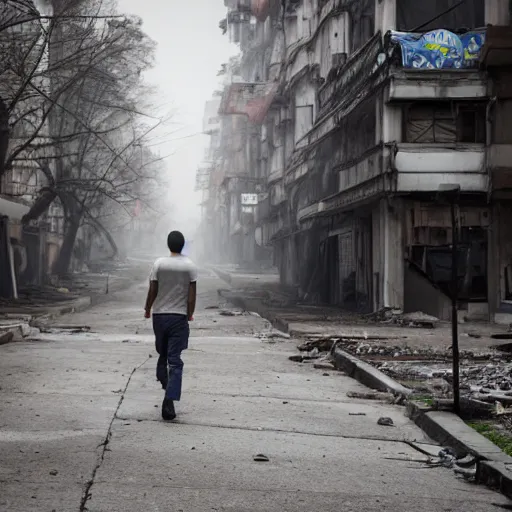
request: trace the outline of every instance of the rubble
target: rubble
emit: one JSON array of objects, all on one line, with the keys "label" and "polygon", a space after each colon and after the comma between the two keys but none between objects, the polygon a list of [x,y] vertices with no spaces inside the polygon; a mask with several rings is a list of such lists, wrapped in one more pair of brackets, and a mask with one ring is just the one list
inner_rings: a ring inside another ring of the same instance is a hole
[{"label": "rubble", "polygon": [[381,417],[377,422],[378,425],[383,426],[394,426],[394,423],[392,419],[388,417]]},{"label": "rubble", "polygon": [[430,328],[434,329],[440,321],[438,318],[426,314],[422,312],[405,313],[401,310],[393,308],[384,308],[376,312],[366,316],[367,321],[398,325],[408,327]]},{"label": "rubble", "polygon": [[322,370],[328,370],[332,371],[336,370],[335,366],[334,365],[331,361],[324,361],[326,362],[316,363],[313,365],[315,369]]},{"label": "rubble", "polygon": [[331,352],[333,345],[340,339],[323,338],[319,338],[321,339],[310,340],[303,344],[298,346],[298,350],[302,352],[310,352],[316,349],[317,351],[326,352]]},{"label": "rubble", "polygon": [[263,340],[270,340],[279,339],[286,340],[290,339],[290,335],[277,330],[273,330],[269,332],[264,332],[256,334],[255,337],[256,337]]},{"label": "rubble", "polygon": [[225,309],[220,311],[219,310],[219,315],[229,317],[239,316],[243,316],[245,312],[240,310],[229,310]]},{"label": "rubble", "polygon": [[394,398],[391,393],[377,392],[368,392],[364,393],[356,392],[348,392],[347,397],[356,399],[369,400],[381,400],[390,401]]}]

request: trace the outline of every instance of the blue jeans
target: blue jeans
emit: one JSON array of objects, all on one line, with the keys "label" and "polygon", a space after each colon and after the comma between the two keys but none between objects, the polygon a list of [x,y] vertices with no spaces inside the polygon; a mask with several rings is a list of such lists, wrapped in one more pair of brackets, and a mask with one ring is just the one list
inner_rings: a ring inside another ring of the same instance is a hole
[{"label": "blue jeans", "polygon": [[175,401],[179,401],[181,397],[182,380],[184,363],[181,358],[181,351],[188,349],[189,327],[188,319],[185,315],[169,314],[155,314],[153,317],[153,325],[156,341],[156,350],[159,355],[156,372],[157,378],[166,389],[166,398]]}]

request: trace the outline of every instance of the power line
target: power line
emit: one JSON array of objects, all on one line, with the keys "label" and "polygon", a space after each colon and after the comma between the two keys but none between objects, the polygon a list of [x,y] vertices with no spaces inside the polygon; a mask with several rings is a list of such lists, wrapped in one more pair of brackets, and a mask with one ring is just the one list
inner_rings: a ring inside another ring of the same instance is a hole
[{"label": "power line", "polygon": [[410,32],[417,32],[419,31],[426,26],[427,26],[447,14],[448,14],[466,2],[466,0],[461,0],[456,4],[437,15],[433,18],[425,23],[417,27]]}]

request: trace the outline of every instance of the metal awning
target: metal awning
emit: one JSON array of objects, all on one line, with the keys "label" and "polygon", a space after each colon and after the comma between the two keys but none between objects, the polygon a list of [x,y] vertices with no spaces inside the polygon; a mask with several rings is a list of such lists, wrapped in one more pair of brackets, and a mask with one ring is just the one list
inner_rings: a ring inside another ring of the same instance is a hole
[{"label": "metal awning", "polygon": [[23,204],[19,203],[0,197],[0,216],[6,216],[10,218],[8,219],[21,221],[24,215],[28,214],[30,208]]}]

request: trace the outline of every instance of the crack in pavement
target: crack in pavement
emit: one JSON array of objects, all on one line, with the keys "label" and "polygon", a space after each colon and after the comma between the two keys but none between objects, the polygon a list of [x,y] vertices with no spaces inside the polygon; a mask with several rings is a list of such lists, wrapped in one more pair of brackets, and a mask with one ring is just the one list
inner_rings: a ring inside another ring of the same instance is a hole
[{"label": "crack in pavement", "polygon": [[146,364],[151,358],[151,356],[145,359],[143,363],[133,369],[130,374],[126,384],[123,390],[111,420],[104,441],[96,448],[101,448],[101,453],[100,453],[96,464],[93,469],[91,477],[85,485],[80,504],[79,512],[88,512],[87,503],[91,497],[91,490],[94,484],[95,478],[97,473],[104,461],[105,455],[112,436],[112,428],[118,412],[124,400],[128,388],[132,378],[136,371]]},{"label": "crack in pavement", "polygon": [[194,394],[215,397],[240,398],[259,398],[278,401],[287,401],[289,405],[303,403],[324,404],[329,405],[333,404],[346,405],[344,404],[367,405],[369,406],[374,405],[380,405],[383,403],[391,405],[383,400],[352,399],[348,396],[346,400],[332,399],[334,400],[324,399],[302,398],[292,398],[284,396],[274,396],[266,394],[246,394],[238,393],[234,396],[233,393],[223,393],[193,390],[189,390],[189,394]]},{"label": "crack in pavement", "polygon": [[421,441],[406,439],[393,439],[376,436],[359,436],[339,434],[323,433],[317,433],[304,431],[280,429],[276,428],[232,426],[228,425],[202,423],[200,422],[188,422],[177,420],[170,422],[164,422],[160,419],[144,419],[116,416],[119,421],[132,422],[136,422],[140,423],[147,422],[188,426],[234,430],[271,433],[294,434],[308,436],[312,436],[344,439],[353,440],[390,442],[391,443],[403,443],[407,444]]}]

